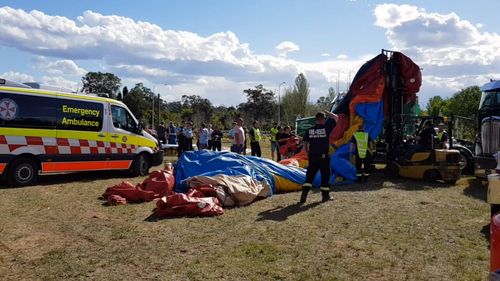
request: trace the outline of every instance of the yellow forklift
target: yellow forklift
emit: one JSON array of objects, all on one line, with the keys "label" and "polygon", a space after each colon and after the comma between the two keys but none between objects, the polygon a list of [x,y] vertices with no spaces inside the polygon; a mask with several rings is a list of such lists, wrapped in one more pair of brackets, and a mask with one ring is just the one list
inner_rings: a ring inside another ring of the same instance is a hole
[{"label": "yellow forklift", "polygon": [[[383,50],[389,58],[384,67],[384,71],[386,79],[386,93],[389,113],[384,125],[384,131],[382,135],[381,140],[377,145],[377,153],[382,152],[384,155],[386,166],[384,170],[385,175],[391,177],[401,177],[424,180],[433,181],[441,180],[447,183],[453,184],[461,177],[461,169],[460,165],[461,155],[459,150],[455,149],[439,149],[433,146],[422,149],[420,146],[417,150],[405,133],[405,128],[411,127],[415,128],[417,118],[408,114],[408,104],[405,107],[401,83],[403,83],[400,74],[400,66],[398,62],[390,59],[393,52],[385,50]],[[449,125],[449,134],[450,148],[453,148],[451,132],[453,131]],[[421,122],[418,128],[422,130],[424,122]]]}]

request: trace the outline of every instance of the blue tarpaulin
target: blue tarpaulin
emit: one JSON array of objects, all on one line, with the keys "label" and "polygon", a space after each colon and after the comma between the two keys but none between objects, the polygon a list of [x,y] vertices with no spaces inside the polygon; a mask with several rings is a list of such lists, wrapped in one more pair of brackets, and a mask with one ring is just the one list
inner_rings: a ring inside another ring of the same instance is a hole
[{"label": "blue tarpaulin", "polygon": [[371,140],[377,139],[383,128],[384,115],[383,112],[383,101],[373,103],[361,103],[357,105],[355,109],[358,116],[360,116],[363,120],[363,127],[364,131],[368,133]]},{"label": "blue tarpaulin", "polygon": [[344,178],[344,180],[350,181],[354,181],[357,179],[355,166],[350,162],[350,158],[352,153],[350,150],[351,142],[348,143],[341,146],[335,151],[330,160],[332,172],[332,176],[330,182],[332,184],[334,183],[335,177],[340,176]]},{"label": "blue tarpaulin", "polygon": [[176,183],[175,188],[175,192],[186,192],[188,188],[184,181],[193,176],[213,176],[218,174],[231,175],[247,175],[258,180],[266,179],[274,194],[275,190],[274,175],[278,175],[295,183],[302,184],[305,180],[305,169],[282,165],[273,161],[264,158],[249,156],[245,156],[230,152],[221,152],[203,150],[199,151],[192,151],[184,152],[177,163],[175,169],[175,179]]}]

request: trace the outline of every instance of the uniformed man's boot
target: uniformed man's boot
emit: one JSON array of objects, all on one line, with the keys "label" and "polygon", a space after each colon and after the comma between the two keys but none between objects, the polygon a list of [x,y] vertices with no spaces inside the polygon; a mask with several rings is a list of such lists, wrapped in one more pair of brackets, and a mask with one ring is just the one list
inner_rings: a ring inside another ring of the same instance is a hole
[{"label": "uniformed man's boot", "polygon": [[325,191],[323,190],[321,191],[322,197],[322,202],[326,202],[330,200],[331,198],[329,194],[329,191]]},{"label": "uniformed man's boot", "polygon": [[305,203],[307,199],[307,196],[311,188],[310,186],[303,186],[302,189],[302,191],[300,199],[300,203]]}]

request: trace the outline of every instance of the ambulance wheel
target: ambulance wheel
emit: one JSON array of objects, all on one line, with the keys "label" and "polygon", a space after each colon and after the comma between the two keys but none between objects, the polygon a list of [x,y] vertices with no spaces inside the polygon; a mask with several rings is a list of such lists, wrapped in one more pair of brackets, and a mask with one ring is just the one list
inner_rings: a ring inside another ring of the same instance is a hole
[{"label": "ambulance wheel", "polygon": [[32,185],[36,183],[38,178],[38,168],[36,163],[32,159],[26,158],[18,158],[13,161],[10,165],[7,178],[10,186],[23,186]]},{"label": "ambulance wheel", "polygon": [[147,176],[149,173],[150,166],[148,158],[146,154],[142,153],[138,155],[134,161],[132,170],[132,174],[135,176]]}]

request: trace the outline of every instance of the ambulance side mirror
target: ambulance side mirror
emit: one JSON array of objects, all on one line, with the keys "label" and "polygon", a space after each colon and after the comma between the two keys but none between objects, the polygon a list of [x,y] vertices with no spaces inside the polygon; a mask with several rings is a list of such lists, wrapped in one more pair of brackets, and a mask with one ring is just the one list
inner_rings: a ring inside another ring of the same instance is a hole
[{"label": "ambulance side mirror", "polygon": [[141,134],[143,130],[143,122],[139,122],[139,123],[136,127],[136,132],[137,134]]}]

